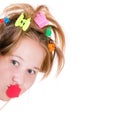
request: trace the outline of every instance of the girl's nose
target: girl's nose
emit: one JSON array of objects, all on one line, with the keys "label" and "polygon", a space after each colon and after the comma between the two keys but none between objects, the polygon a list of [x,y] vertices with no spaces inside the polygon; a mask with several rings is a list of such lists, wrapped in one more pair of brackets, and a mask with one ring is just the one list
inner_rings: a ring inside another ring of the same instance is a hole
[{"label": "girl's nose", "polygon": [[13,84],[18,84],[20,85],[24,84],[25,79],[24,75],[25,77],[24,72],[20,71],[22,72],[16,73],[15,72],[12,78]]}]

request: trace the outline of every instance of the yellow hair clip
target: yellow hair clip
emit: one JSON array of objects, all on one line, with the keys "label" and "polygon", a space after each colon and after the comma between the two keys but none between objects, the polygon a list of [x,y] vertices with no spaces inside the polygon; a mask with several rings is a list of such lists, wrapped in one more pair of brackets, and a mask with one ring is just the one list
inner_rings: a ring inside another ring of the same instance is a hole
[{"label": "yellow hair clip", "polygon": [[24,14],[22,12],[21,14],[16,21],[15,24],[16,28],[18,26],[22,28],[23,31],[26,31],[28,28],[29,27],[31,18],[25,19],[24,18]]}]

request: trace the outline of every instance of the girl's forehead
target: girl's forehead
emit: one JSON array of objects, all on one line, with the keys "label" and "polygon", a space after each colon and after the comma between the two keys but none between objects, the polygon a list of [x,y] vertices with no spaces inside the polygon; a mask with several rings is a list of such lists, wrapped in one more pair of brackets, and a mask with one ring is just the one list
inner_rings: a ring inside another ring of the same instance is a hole
[{"label": "girl's forehead", "polygon": [[43,61],[45,56],[45,52],[43,48],[39,43],[38,41],[28,38],[23,38],[21,41],[14,50],[13,52],[12,50],[12,55],[15,56],[19,56],[19,58],[24,59],[22,60],[28,64],[32,64],[33,63],[37,65],[37,66],[41,66],[41,65]]}]

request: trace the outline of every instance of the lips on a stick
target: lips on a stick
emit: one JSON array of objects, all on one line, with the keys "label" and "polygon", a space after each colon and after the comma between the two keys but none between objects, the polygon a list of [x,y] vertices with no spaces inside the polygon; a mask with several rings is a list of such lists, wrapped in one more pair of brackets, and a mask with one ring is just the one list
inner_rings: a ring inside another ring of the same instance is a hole
[{"label": "lips on a stick", "polygon": [[14,98],[19,96],[21,91],[20,87],[18,86],[20,85],[10,85],[7,90],[6,93],[9,98]]}]

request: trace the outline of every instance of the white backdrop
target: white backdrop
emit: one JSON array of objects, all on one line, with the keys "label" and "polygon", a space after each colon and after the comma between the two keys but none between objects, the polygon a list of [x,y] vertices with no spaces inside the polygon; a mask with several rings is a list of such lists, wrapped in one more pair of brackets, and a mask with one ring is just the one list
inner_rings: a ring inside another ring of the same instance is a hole
[{"label": "white backdrop", "polygon": [[[66,35],[66,63],[64,68],[61,74],[57,79],[52,75],[47,79],[36,84],[26,94],[22,95],[19,99],[15,99],[10,102],[0,113],[0,119],[16,119],[16,115],[18,120],[24,119],[47,120],[111,120],[120,120],[120,56],[120,5],[119,0],[73,0],[69,1],[61,0],[57,1],[53,0],[36,0],[34,1],[30,0],[26,0],[29,3],[35,5],[41,4],[45,4],[49,7],[51,12],[62,25]],[[4,1],[0,0],[0,6],[1,10],[9,4],[16,2],[15,0]],[[25,0],[16,0],[19,2],[24,2]],[[38,81],[39,75],[37,79]]]}]

